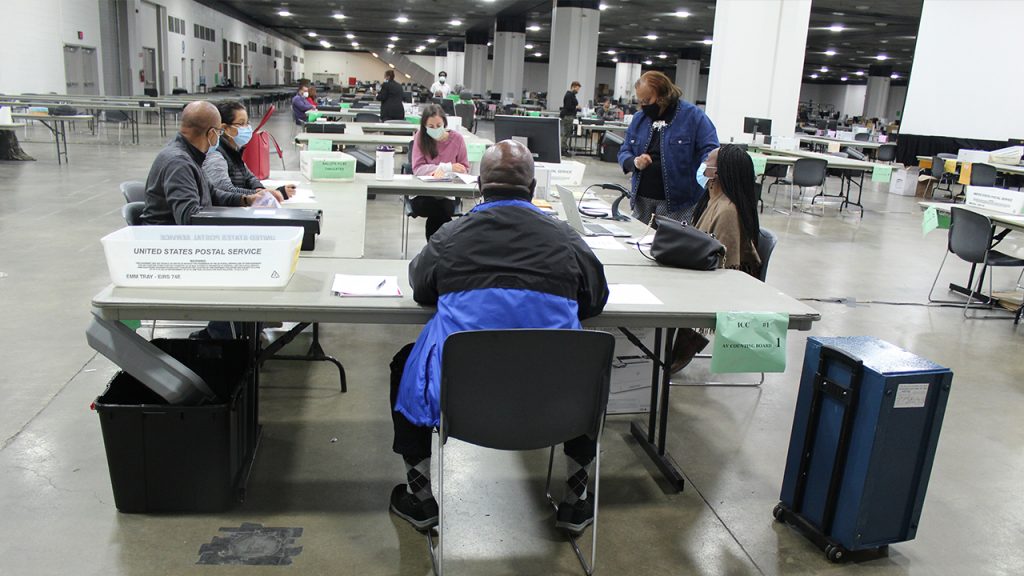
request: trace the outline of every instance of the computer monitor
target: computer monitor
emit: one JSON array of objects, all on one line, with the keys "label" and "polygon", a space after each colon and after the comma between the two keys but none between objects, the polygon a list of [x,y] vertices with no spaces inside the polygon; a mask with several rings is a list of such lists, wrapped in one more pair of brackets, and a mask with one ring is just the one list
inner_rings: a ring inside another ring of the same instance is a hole
[{"label": "computer monitor", "polygon": [[823,119],[824,120],[818,120],[816,123],[816,127],[821,130],[825,130],[827,129],[828,121]]},{"label": "computer monitor", "polygon": [[560,120],[556,117],[544,117],[497,115],[494,120],[495,140],[499,141],[507,139],[523,140],[532,153],[535,161],[551,163],[560,163]]},{"label": "computer monitor", "polygon": [[771,128],[772,120],[763,118],[744,117],[744,123],[743,132],[748,134],[769,133],[771,132]]},{"label": "computer monitor", "polygon": [[827,125],[827,129],[830,130],[838,130],[838,122],[833,120],[834,121],[828,121]]}]

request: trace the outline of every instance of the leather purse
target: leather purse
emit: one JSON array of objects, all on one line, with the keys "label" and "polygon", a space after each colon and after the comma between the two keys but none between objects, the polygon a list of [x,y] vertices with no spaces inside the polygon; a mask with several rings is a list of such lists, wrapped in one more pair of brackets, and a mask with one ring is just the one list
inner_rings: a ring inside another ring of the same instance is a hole
[{"label": "leather purse", "polygon": [[687,224],[679,222],[663,216],[656,215],[652,217],[651,226],[655,231],[648,258],[669,266],[694,270],[713,270],[718,268],[727,250],[714,236]]}]

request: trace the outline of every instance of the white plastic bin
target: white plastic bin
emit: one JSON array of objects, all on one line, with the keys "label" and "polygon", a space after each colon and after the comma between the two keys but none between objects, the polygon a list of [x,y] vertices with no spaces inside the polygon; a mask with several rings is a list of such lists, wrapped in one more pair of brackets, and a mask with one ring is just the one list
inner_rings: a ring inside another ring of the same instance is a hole
[{"label": "white plastic bin", "polygon": [[101,238],[111,279],[116,286],[131,287],[220,288],[280,288],[287,285],[295,269],[303,236],[302,227],[256,226],[136,226],[123,228]]}]

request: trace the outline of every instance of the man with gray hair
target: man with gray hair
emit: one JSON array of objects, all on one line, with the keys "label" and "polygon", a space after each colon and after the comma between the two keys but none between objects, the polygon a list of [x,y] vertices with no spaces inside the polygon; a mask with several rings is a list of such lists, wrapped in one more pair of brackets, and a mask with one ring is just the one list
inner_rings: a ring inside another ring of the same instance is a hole
[{"label": "man with gray hair", "polygon": [[[536,183],[532,155],[525,145],[508,139],[490,148],[482,157],[479,182],[484,201],[463,217],[443,225],[410,264],[409,275],[415,301],[424,305],[437,306],[437,312],[424,328],[416,342],[401,349],[391,362],[391,403],[394,432],[393,450],[404,458],[408,481],[393,488],[389,509],[423,532],[438,523],[438,508],[430,487],[431,432],[439,424],[440,408],[439,395],[442,348],[446,337],[455,331],[518,328],[580,329],[580,321],[601,313],[609,295],[602,265],[579,235],[565,223],[544,214],[531,202]],[[564,444],[568,464],[566,493],[556,520],[556,526],[579,534],[593,521],[593,500],[588,495],[589,467],[595,455],[596,441],[583,435]]]}]

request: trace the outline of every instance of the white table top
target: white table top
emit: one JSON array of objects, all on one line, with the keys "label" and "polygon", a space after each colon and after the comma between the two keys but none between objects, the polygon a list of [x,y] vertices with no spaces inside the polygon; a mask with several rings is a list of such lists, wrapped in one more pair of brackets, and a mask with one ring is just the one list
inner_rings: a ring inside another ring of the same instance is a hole
[{"label": "white table top", "polygon": [[750,145],[750,149],[761,150],[768,153],[772,156],[789,156],[797,158],[815,158],[827,160],[829,168],[856,170],[860,170],[865,172],[873,170],[876,165],[890,166],[886,164],[878,164],[870,162],[840,157],[803,150],[783,150],[773,149],[767,146],[761,145]]},{"label": "white table top", "polygon": [[315,203],[291,203],[283,205],[282,208],[307,209],[318,209],[322,211],[321,231],[316,240],[315,250],[300,252],[300,257],[323,258],[360,258],[364,255],[366,218],[366,182],[311,182],[298,171],[272,171],[268,181],[295,183],[298,188],[313,189]]},{"label": "white table top", "polygon": [[797,137],[802,141],[823,144],[839,143],[842,146],[855,147],[869,149],[877,149],[886,144],[872,141],[865,141],[847,140],[836,138],[821,136],[810,136],[797,134]]},{"label": "white table top", "polygon": [[[93,311],[108,319],[216,320],[392,324],[423,324],[434,314],[434,308],[421,306],[414,301],[408,279],[408,261],[398,260],[301,258],[288,285],[281,290],[218,290],[106,287],[92,299]],[[714,327],[718,311],[767,311],[789,313],[791,329],[809,329],[812,322],[821,318],[817,311],[744,273],[733,270],[699,272],[666,267],[606,266],[605,273],[609,283],[644,284],[663,304],[609,304],[601,315],[586,322],[588,326],[661,327]],[[397,276],[404,296],[398,298],[343,298],[330,294],[331,284],[335,273]]]},{"label": "white table top", "polygon": [[[996,168],[997,171],[1005,173],[1020,175],[1024,175],[1024,166],[1006,164],[991,162],[987,162],[985,163]],[[931,162],[933,157],[920,155],[916,157],[918,161],[926,161]],[[963,162],[953,159],[949,160],[954,160],[960,165]]]},{"label": "white table top", "polygon": [[11,117],[31,119],[40,121],[49,120],[72,121],[93,120],[96,118],[91,115],[82,115],[84,114],[61,116],[55,116],[47,114],[19,113],[13,113]]},{"label": "white table top", "polygon": [[[305,143],[312,139],[326,139],[340,144],[357,145],[381,145],[408,146],[410,139],[408,135],[374,134],[362,134],[361,130],[357,133],[347,131],[343,134],[331,133],[299,133],[294,137],[297,142]],[[493,141],[468,132],[462,132],[461,134],[467,144],[474,143],[482,143],[486,146],[493,146]]]},{"label": "white table top", "polygon": [[989,217],[995,225],[1017,231],[1024,231],[1024,215],[1014,215],[987,209],[959,204],[953,204],[946,202],[927,202],[923,201],[918,203],[922,210],[933,207],[938,211],[947,214],[951,213],[951,207],[962,208]]}]

